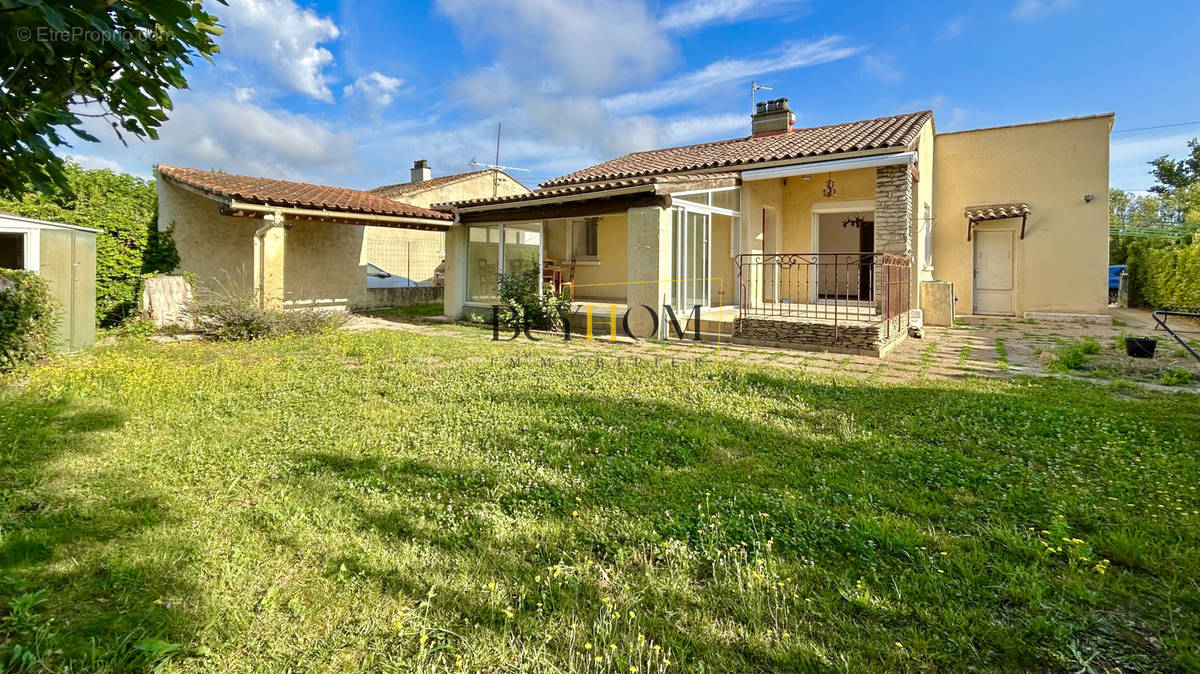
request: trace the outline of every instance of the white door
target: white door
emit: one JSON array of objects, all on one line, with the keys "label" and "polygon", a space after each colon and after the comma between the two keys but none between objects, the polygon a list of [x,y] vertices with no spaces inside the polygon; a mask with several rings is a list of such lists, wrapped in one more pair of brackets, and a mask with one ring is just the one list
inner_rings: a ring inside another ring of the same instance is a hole
[{"label": "white door", "polygon": [[994,315],[1012,315],[1014,232],[1010,230],[976,230],[974,236],[974,313]]},{"label": "white door", "polygon": [[711,222],[709,214],[692,211],[685,208],[674,208],[673,213],[673,267],[674,291],[672,301],[677,311],[689,312],[694,305],[709,306],[709,277]]}]

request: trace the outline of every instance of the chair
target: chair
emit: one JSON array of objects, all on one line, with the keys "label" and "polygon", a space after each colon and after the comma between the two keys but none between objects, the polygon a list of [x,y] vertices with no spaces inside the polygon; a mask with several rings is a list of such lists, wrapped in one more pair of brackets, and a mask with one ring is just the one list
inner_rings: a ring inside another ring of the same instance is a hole
[{"label": "chair", "polygon": [[[572,258],[567,271],[568,273],[568,281],[562,281],[561,270],[557,291],[565,297],[571,298],[566,294],[569,292],[573,295],[575,278],[576,262],[574,258]],[[569,291],[565,291],[564,288],[569,288]]]}]

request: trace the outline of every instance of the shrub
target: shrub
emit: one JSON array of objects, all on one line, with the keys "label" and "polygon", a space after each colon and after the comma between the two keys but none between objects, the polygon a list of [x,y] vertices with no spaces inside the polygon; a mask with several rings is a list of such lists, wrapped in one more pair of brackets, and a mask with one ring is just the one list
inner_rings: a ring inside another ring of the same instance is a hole
[{"label": "shrub", "polygon": [[157,225],[157,198],[154,182],[104,169],[87,170],[69,162],[64,167],[70,189],[43,193],[29,185],[19,191],[0,195],[0,209],[23,216],[99,229],[96,244],[96,312],[98,324],[103,327],[116,326],[138,309],[144,278],[149,274],[171,272],[179,261],[170,230],[159,233]]},{"label": "shrub", "polygon": [[345,322],[347,316],[344,311],[307,308],[286,310],[258,307],[252,296],[242,293],[205,290],[200,290],[184,309],[184,313],[200,332],[211,338],[222,341],[243,341],[298,334],[318,334],[334,330]]},{"label": "shrub", "polygon": [[504,319],[508,325],[519,328],[527,324],[536,329],[556,330],[562,327],[562,314],[570,304],[570,297],[555,292],[551,284],[542,284],[541,271],[535,264],[513,274],[503,273],[499,274],[499,296],[509,310]]},{"label": "shrub", "polygon": [[0,269],[0,372],[11,370],[18,366],[48,355],[54,344],[54,335],[59,319],[57,309],[50,295],[46,280],[30,271]]},{"label": "shrub", "polygon": [[1182,386],[1191,383],[1192,375],[1188,370],[1181,368],[1176,368],[1162,372],[1160,376],[1160,383],[1169,386]]},{"label": "shrub", "polygon": [[1131,243],[1128,250],[1128,261],[1131,283],[1132,299],[1135,303],[1155,308],[1170,306],[1195,306],[1200,304],[1200,241],[1176,243],[1150,240]]},{"label": "shrub", "polygon": [[1089,356],[1099,353],[1101,349],[1100,344],[1089,338],[1063,348],[1056,355],[1056,362],[1062,369],[1075,370],[1081,369],[1089,360]]}]

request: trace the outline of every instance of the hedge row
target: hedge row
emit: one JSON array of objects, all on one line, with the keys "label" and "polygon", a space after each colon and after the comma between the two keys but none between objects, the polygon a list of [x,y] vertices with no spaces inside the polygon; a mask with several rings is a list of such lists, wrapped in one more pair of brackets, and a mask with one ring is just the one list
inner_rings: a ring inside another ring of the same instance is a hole
[{"label": "hedge row", "polygon": [[1156,241],[1140,241],[1129,245],[1127,258],[1131,283],[1132,300],[1136,303],[1154,308],[1173,306],[1195,307],[1200,305],[1200,239],[1187,244],[1166,244]]},{"label": "hedge row", "polygon": [[108,170],[86,170],[69,162],[65,168],[71,191],[45,194],[28,187],[20,193],[0,195],[0,209],[22,216],[98,229],[97,242],[96,301],[97,321],[102,326],[113,326],[138,310],[144,280],[147,276],[170,272],[178,261],[171,238],[157,233],[157,197],[154,182]]}]

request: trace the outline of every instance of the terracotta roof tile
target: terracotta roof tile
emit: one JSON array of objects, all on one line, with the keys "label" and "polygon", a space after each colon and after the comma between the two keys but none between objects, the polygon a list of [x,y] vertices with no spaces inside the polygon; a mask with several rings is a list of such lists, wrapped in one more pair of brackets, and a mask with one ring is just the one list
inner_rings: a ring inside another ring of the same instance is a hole
[{"label": "terracotta roof tile", "polygon": [[1020,217],[1031,214],[1031,210],[1028,204],[1023,202],[1015,202],[1013,203],[973,206],[964,209],[964,214],[969,220],[982,221]]},{"label": "terracotta roof tile", "polygon": [[544,182],[540,186],[547,188],[595,181],[749,165],[759,163],[879,149],[905,149],[915,142],[924,123],[933,116],[930,110],[899,115],[803,129],[766,136],[740,138],[693,145],[634,153]]},{"label": "terracotta roof tile", "polygon": [[461,208],[486,205],[495,205],[534,201],[542,199],[644,186],[650,189],[655,185],[706,180],[731,179],[740,179],[740,174],[733,172],[707,172],[703,173],[663,175],[589,182],[535,190],[529,193],[451,202],[450,206]]},{"label": "terracotta roof tile", "polygon": [[168,180],[190,186],[219,197],[263,205],[334,211],[349,214],[367,214],[449,221],[453,219],[451,214],[390,200],[366,191],[226,173],[159,164],[157,168],[159,175]]},{"label": "terracotta roof tile", "polygon": [[428,180],[380,186],[369,190],[370,193],[389,199],[435,189],[459,182],[467,179],[492,173],[494,169],[484,169],[482,170],[450,175],[432,178]]}]

